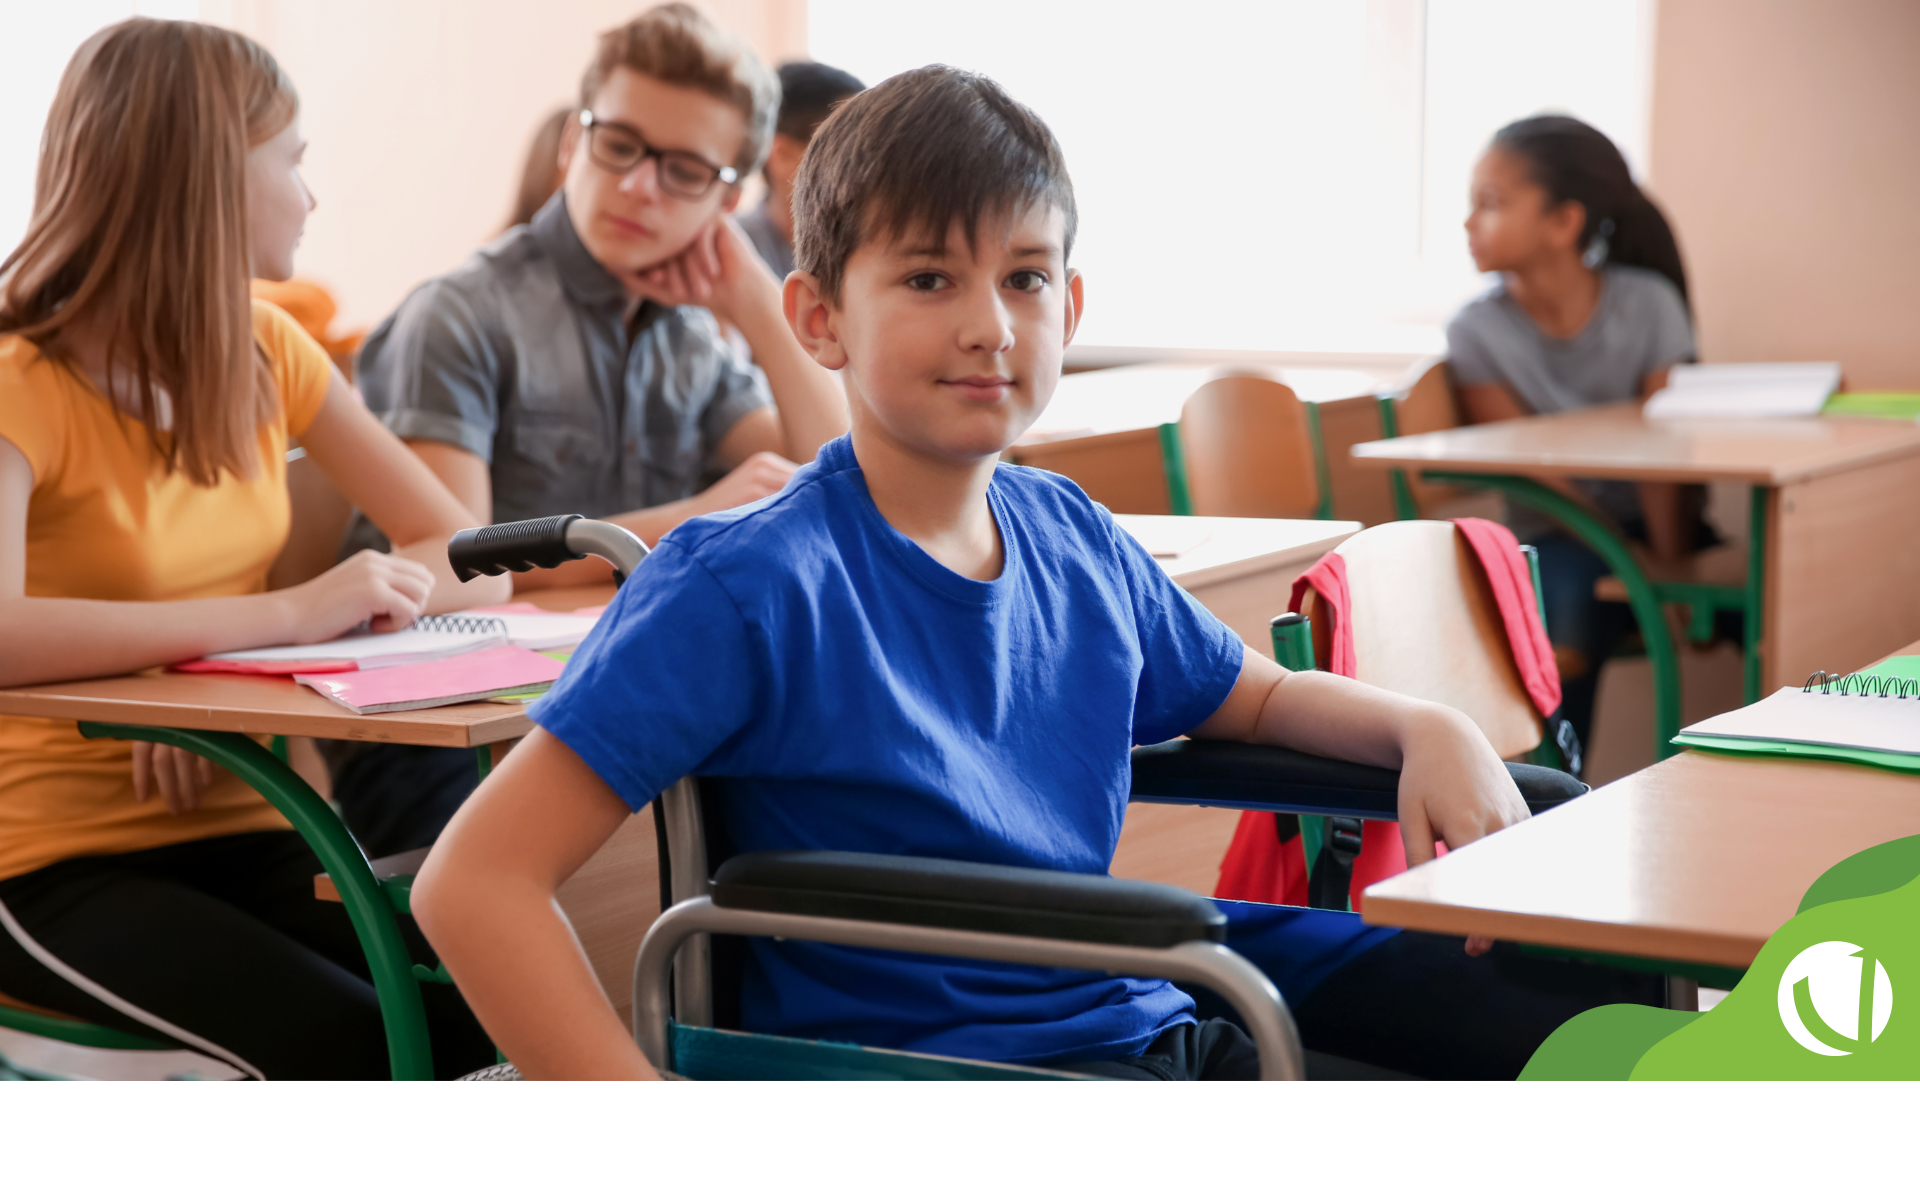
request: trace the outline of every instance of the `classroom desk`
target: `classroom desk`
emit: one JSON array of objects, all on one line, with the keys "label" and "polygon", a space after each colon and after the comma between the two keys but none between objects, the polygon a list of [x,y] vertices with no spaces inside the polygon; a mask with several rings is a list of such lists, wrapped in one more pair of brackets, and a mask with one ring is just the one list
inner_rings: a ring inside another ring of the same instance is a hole
[{"label": "classroom desk", "polygon": [[[165,742],[192,750],[233,772],[273,803],[308,841],[341,894],[365,951],[385,1022],[395,1079],[432,1079],[431,1055],[415,977],[419,974],[394,922],[389,899],[376,882],[367,859],[330,807],[290,768],[253,739],[262,735],[308,736],[475,749],[502,746],[533,728],[521,706],[479,703],[386,714],[358,715],[283,677],[166,674],[155,669],[135,675],[0,689],[0,714],[74,720],[101,736]],[[544,607],[564,610],[605,600],[609,589],[567,589],[527,596]]]},{"label": "classroom desk", "polygon": [[[1821,874],[1852,854],[1900,837],[1920,834],[1920,777],[1864,766],[1808,759],[1740,757],[1689,749],[1611,785],[1367,889],[1362,907],[1365,921],[1448,934],[1481,935],[1528,944],[1655,961],[1670,971],[1725,987],[1716,977],[1744,970],[1774,931],[1793,916],[1803,895]],[[1920,641],[1896,653],[1920,654]]]},{"label": "classroom desk", "polygon": [[[1632,401],[1613,405],[1355,445],[1352,458],[1371,467],[1417,470],[1428,480],[1496,490],[1561,522],[1595,549],[1624,585],[1654,671],[1657,753],[1672,754],[1669,740],[1679,727],[1679,681],[1673,638],[1662,611],[1663,600],[1686,600],[1690,589],[1746,613],[1747,700],[1820,670],[1847,669],[1866,661],[1884,647],[1920,637],[1920,509],[1920,423],[1880,419],[1826,417],[1774,420],[1646,420]],[[1650,581],[1621,536],[1587,509],[1537,480],[1538,476],[1683,483],[1740,483],[1751,487],[1749,545],[1743,583],[1731,587]]]},{"label": "classroom desk", "polygon": [[1269,370],[1182,362],[1109,368],[1063,376],[1046,411],[1006,455],[1012,461],[1065,474],[1112,511],[1161,515],[1171,511],[1158,432],[1160,425],[1177,421],[1186,399],[1210,378],[1246,373],[1277,379],[1318,409],[1328,456],[1336,513],[1371,523],[1392,518],[1392,501],[1383,479],[1354,469],[1340,449],[1379,434],[1377,395],[1385,381],[1377,374],[1352,369],[1290,368]]},{"label": "classroom desk", "polygon": [[[270,734],[479,749],[486,767],[508,744],[532,730],[522,706],[481,703],[360,716],[283,677],[169,674],[156,670],[127,676],[0,689],[0,714],[71,720],[100,726],[102,735],[171,742],[202,754],[244,778],[286,814],[319,855],[330,888],[344,901],[365,949],[387,1027],[395,1078],[431,1078],[431,1062],[415,979],[427,970],[412,963],[370,864],[333,812],[295,772],[252,739]],[[1266,621],[1284,609],[1290,580],[1360,527],[1350,522],[1280,521],[1161,517],[1119,519],[1149,542],[1175,531],[1201,531],[1175,535],[1185,552],[1155,561],[1260,651],[1271,653]],[[626,1005],[632,958],[641,936],[658,911],[657,858],[650,818],[630,820],[559,892],[560,901],[617,1010]],[[515,597],[559,612],[609,601],[611,586],[524,592]],[[1159,841],[1178,840],[1180,829],[1158,829]]]}]

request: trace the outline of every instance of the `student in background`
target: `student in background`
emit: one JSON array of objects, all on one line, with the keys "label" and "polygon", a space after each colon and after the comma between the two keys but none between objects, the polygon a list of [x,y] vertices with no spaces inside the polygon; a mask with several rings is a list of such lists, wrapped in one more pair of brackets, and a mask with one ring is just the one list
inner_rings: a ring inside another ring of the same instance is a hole
[{"label": "student in background", "polygon": [[[795,468],[846,427],[846,402],[838,381],[804,354],[781,314],[780,290],[728,215],[740,199],[740,181],[761,164],[775,124],[778,83],[747,47],[686,4],[667,4],[601,36],[582,82],[579,108],[563,134],[566,184],[526,225],[509,230],[454,271],[419,287],[367,339],[359,361],[361,384],[372,410],[421,457],[483,523],[575,512],[623,524],[650,544],[687,517],[746,504],[778,491]],[[369,852],[390,853],[427,845],[478,780],[473,755],[458,750],[342,743],[329,750],[336,799]],[[597,559],[520,577],[520,588],[612,582]],[[742,366],[721,338],[716,317],[744,333],[757,366]],[[358,521],[347,546],[380,545],[375,530]]]},{"label": "student in background", "polygon": [[[1480,423],[1645,397],[1664,386],[1669,368],[1696,356],[1684,272],[1675,237],[1662,213],[1636,184],[1621,153],[1603,133],[1572,117],[1540,115],[1501,128],[1474,169],[1467,229],[1470,253],[1480,271],[1499,273],[1498,283],[1457,312],[1447,326],[1449,363],[1467,420]],[[1539,549],[1546,623],[1563,681],[1565,714],[1583,743],[1588,739],[1600,667],[1632,622],[1626,605],[1595,601],[1594,584],[1609,571],[1600,557],[1576,538],[1526,510],[1515,510],[1508,523]],[[1704,491],[1670,485],[1576,480],[1576,493],[1611,517],[1657,561],[1678,561],[1712,535],[1700,521]]]},{"label": "student in background", "polygon": [[[555,888],[669,782],[692,773],[715,781],[720,840],[740,853],[778,848],[890,853],[1098,874],[1108,872],[1127,803],[1131,745],[1182,735],[1261,742],[1400,769],[1401,827],[1414,862],[1527,817],[1511,777],[1475,725],[1456,711],[1322,672],[1287,672],[1250,648],[1174,583],[1104,509],[1059,474],[1002,464],[999,457],[1046,408],[1084,305],[1084,285],[1069,263],[1078,210],[1059,145],[1043,122],[985,77],[935,66],[898,75],[846,103],[824,124],[795,184],[799,268],[784,285],[794,335],[847,381],[854,426],[767,502],[682,524],[638,567],[551,693],[529,710],[538,727],[491,775],[438,841],[411,893],[424,929],[503,1051],[531,1078],[649,1078],[653,1072],[603,994],[553,898]],[[1227,1019],[1201,1019],[1192,998],[1167,981],[753,938],[741,1002],[746,1029],[923,1052],[1039,1064],[1134,1080],[1254,1077],[1252,1041]],[[1459,940],[1364,926],[1357,914],[1226,903],[1273,932],[1258,960],[1292,1004],[1307,1047],[1425,1076],[1511,1075],[1562,1020],[1598,1002],[1652,999],[1662,980],[1497,950],[1473,957]]]},{"label": "student in background", "polygon": [[[419,613],[501,601],[507,589],[454,582],[445,540],[472,517],[406,447],[368,414],[319,346],[282,311],[248,297],[249,276],[285,281],[312,201],[299,174],[303,144],[292,85],[266,51],[241,35],[203,24],[134,19],[103,30],[84,43],[64,72],[43,137],[33,218],[22,244],[0,264],[0,630],[0,686],[115,675],[227,650],[330,639],[365,621],[379,631],[405,625]],[[0,993],[106,1025],[172,1037],[258,1077],[380,1078],[389,1070],[384,1028],[361,948],[343,909],[314,900],[315,855],[260,794],[196,756],[156,744],[86,740],[72,722],[0,716]],[[361,553],[308,583],[269,594],[266,576],[289,530],[284,452],[295,437],[341,491],[394,538],[395,554]],[[439,1062],[458,1071],[486,1063],[487,1043],[450,989],[427,989]]]},{"label": "student in background", "polygon": [[565,182],[565,167],[561,155],[564,134],[569,120],[576,114],[572,105],[565,105],[549,114],[538,127],[526,153],[513,209],[505,229],[530,223],[535,215]]},{"label": "student in background", "polygon": [[779,67],[781,98],[778,122],[762,174],[768,187],[762,205],[739,220],[740,226],[775,276],[783,280],[794,269],[792,195],[793,180],[810,139],[837,103],[864,90],[864,85],[850,73],[816,62],[791,62]]}]

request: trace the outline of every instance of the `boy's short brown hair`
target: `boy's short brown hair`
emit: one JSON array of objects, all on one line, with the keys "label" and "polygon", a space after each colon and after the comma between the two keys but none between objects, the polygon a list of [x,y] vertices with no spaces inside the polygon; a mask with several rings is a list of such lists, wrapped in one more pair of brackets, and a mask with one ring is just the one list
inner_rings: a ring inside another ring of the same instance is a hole
[{"label": "boy's short brown hair", "polygon": [[877,235],[896,241],[919,229],[942,234],[959,220],[972,249],[983,217],[1017,210],[1035,202],[1058,206],[1065,218],[1065,251],[1070,254],[1078,220],[1074,194],[1061,149],[1044,121],[985,76],[936,64],[898,75],[843,102],[817,131],[801,163],[793,189],[795,265],[815,277],[826,300],[838,302],[847,261],[862,242]]},{"label": "boy's short brown hair", "polygon": [[593,59],[582,77],[580,99],[582,108],[590,108],[597,93],[616,69],[624,67],[666,84],[697,90],[729,104],[744,116],[748,130],[733,165],[743,178],[760,167],[768,150],[780,108],[780,87],[777,79],[742,40],[721,28],[689,4],[676,2],[653,7],[625,25],[599,34]]}]

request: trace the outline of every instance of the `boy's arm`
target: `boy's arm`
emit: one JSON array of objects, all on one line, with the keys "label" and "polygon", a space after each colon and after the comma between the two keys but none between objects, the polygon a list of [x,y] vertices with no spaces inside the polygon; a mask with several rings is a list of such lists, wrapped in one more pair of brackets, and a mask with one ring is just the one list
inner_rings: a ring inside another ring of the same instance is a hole
[{"label": "boy's arm", "polygon": [[1400,770],[1398,817],[1409,865],[1433,859],[1436,839],[1454,849],[1528,817],[1528,810],[1504,765],[1479,729],[1465,715],[1447,707],[1406,697],[1326,672],[1290,672],[1246,648],[1239,678],[1220,708],[1191,732],[1198,737],[1274,744],[1327,757]]},{"label": "boy's arm", "polygon": [[[793,465],[768,453],[749,458],[701,493],[680,501],[598,518],[627,528],[651,547],[675,527],[691,517],[742,505],[779,491],[794,470]],[[469,510],[480,524],[492,523],[491,471],[486,461],[459,446],[440,441],[414,440],[406,444]],[[611,566],[595,556],[554,567],[515,574],[514,591],[525,592],[548,588],[612,585]]]},{"label": "boy's arm", "polygon": [[845,391],[837,378],[814,361],[795,338],[785,316],[781,285],[771,276],[736,223],[722,215],[675,259],[641,274],[633,286],[638,293],[663,305],[701,305],[741,331],[766,378],[776,406],[771,411],[763,409],[741,418],[716,446],[716,460],[729,469],[758,453],[778,454],[795,463],[811,462],[821,445],[846,432],[850,424]]},{"label": "boy's arm", "polygon": [[489,776],[446,827],[416,879],[411,898],[415,917],[492,1040],[527,1079],[658,1079],[610,1005],[554,896],[557,890],[631,815],[625,803],[562,741],[537,727]]}]

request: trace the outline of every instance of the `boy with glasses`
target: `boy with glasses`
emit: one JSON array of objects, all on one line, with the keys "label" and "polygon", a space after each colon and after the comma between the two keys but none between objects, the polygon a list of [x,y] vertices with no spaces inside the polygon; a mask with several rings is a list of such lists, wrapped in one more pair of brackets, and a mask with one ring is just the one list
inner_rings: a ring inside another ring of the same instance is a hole
[{"label": "boy with glasses", "polygon": [[[419,286],[368,338],[359,358],[359,381],[369,405],[484,523],[573,511],[623,524],[650,544],[687,517],[742,505],[780,490],[795,467],[848,427],[840,384],[805,354],[784,322],[780,291],[728,215],[740,200],[740,184],[765,158],[779,109],[778,83],[751,51],[686,4],[665,4],[600,37],[561,146],[565,185],[526,226],[514,227],[451,273]],[[335,794],[352,829],[372,854],[394,853],[429,843],[478,778],[469,752],[355,743],[330,748]],[[578,563],[521,579],[521,588],[607,582],[605,567]],[[742,332],[757,367],[740,366],[719,335],[716,317]],[[378,534],[362,518],[349,533],[347,551],[377,544]]]}]

